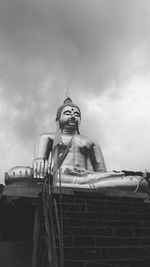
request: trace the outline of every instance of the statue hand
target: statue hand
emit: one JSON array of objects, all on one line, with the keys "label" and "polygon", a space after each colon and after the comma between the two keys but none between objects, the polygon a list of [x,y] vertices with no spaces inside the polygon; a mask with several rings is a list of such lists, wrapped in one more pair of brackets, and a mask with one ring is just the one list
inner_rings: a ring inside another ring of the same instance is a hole
[{"label": "statue hand", "polygon": [[48,161],[41,158],[37,158],[39,159],[35,159],[33,165],[33,172],[34,178],[44,178],[46,176],[48,169]]}]

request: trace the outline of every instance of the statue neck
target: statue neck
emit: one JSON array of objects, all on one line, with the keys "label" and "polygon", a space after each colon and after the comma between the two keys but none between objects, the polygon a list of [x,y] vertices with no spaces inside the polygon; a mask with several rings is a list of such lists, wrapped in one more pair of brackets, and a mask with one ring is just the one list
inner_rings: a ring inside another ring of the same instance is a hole
[{"label": "statue neck", "polygon": [[77,134],[77,130],[71,129],[66,129],[66,128],[62,130],[62,134],[71,135],[76,135]]}]

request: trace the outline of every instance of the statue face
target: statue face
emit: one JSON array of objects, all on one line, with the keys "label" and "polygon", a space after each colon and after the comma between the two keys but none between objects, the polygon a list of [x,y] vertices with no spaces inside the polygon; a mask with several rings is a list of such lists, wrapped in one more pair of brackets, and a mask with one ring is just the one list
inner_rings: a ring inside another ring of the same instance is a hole
[{"label": "statue face", "polygon": [[60,121],[60,128],[63,129],[77,130],[79,123],[80,125],[81,119],[79,109],[76,107],[68,106],[66,106],[62,109],[60,118],[59,123]]}]

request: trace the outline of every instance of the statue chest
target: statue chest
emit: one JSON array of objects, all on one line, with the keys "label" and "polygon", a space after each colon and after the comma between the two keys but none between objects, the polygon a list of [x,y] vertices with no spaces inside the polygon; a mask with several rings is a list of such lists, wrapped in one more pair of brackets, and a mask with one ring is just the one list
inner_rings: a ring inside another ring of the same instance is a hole
[{"label": "statue chest", "polygon": [[[88,156],[90,147],[89,144],[80,138],[78,138],[74,137],[72,140],[71,144],[69,148],[68,154],[71,153],[69,154],[74,154],[78,155],[80,154],[84,156],[85,157],[87,157]],[[64,138],[63,141],[62,145],[61,143],[59,149],[61,155],[65,150],[66,150],[70,142],[71,138]]]},{"label": "statue chest", "polygon": [[[82,140],[79,138],[73,138],[72,143],[69,149],[66,157],[64,160],[63,164],[64,166],[72,168],[73,167],[77,167],[85,169],[87,169],[89,158],[90,156],[89,151],[89,147],[84,140]],[[67,148],[68,145],[70,141],[70,139],[64,139],[63,142],[64,143],[60,145],[60,156],[62,155]]]}]

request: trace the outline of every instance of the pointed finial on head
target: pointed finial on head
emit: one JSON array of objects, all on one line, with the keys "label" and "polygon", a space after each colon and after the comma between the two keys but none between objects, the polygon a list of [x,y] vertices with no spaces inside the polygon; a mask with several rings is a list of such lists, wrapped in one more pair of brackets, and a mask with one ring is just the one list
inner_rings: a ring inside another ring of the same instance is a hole
[{"label": "pointed finial on head", "polygon": [[66,96],[64,102],[64,104],[69,103],[67,104],[72,103],[72,99],[70,97],[69,92],[69,88],[67,88],[66,92]]},{"label": "pointed finial on head", "polygon": [[69,88],[67,88],[66,93],[66,98],[70,97],[69,96]]}]

